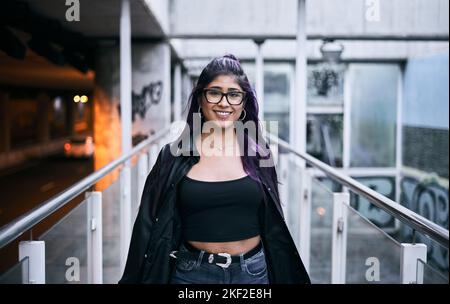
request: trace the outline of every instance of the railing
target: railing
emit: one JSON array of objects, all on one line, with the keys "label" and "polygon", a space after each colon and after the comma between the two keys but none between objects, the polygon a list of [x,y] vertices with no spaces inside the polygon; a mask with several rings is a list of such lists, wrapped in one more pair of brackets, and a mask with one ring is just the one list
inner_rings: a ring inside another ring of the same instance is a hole
[{"label": "railing", "polygon": [[[448,281],[448,263],[442,262],[448,259],[448,248],[449,234],[447,230],[371,189],[361,183],[307,154],[296,151],[286,142],[268,133],[269,141],[284,153],[278,153],[278,171],[281,182],[280,193],[283,202],[287,202],[284,208],[289,228],[299,250],[306,267],[310,272],[313,282],[320,283],[425,283]],[[394,229],[398,234],[389,235],[366,218],[357,210],[351,206],[350,194],[360,196],[390,215],[395,219],[393,226],[397,220],[413,231],[413,235],[427,235],[427,244],[416,244],[414,238],[411,243],[400,242],[402,229]],[[440,252],[441,263],[444,269],[437,269],[433,263],[427,263],[427,249]],[[342,189],[337,192],[332,191],[326,180],[320,180],[312,174],[318,170],[330,178],[329,182],[336,182]],[[442,277],[442,270],[446,274]],[[306,166],[305,162],[312,167]]]},{"label": "railing", "polygon": [[[434,265],[427,263],[427,248],[433,245],[445,250],[448,259],[448,231],[406,208],[387,198],[307,154],[300,153],[291,148],[289,144],[267,133],[271,141],[276,143],[288,153],[279,153],[278,171],[282,185],[280,191],[282,202],[288,202],[283,206],[290,231],[314,283],[413,283],[448,282],[448,278]],[[116,283],[123,269],[128,247],[132,223],[136,215],[145,179],[170,128],[167,128],[138,145],[127,155],[123,156],[82,180],[70,188],[39,206],[0,230],[0,249],[92,186],[115,169],[120,169],[120,178],[102,192],[86,192],[85,200],[35,241],[21,242],[19,246],[19,263],[1,277],[0,281],[40,283]],[[350,193],[364,197],[373,204],[409,226],[415,231],[428,235],[433,244],[402,243],[372,223],[351,206]],[[338,193],[331,191],[326,181],[312,176],[310,168],[306,167],[302,161],[306,162],[340,184],[344,188]],[[130,168],[127,163],[132,157],[139,155],[136,165]]]},{"label": "railing", "polygon": [[[1,277],[3,281],[17,282],[18,272],[25,273],[23,281],[27,283],[103,283],[103,272],[107,273],[107,283],[117,282],[125,264],[132,224],[137,213],[139,198],[142,192],[148,172],[156,160],[157,155],[165,141],[165,136],[169,135],[170,128],[167,127],[134,147],[130,153],[120,157],[104,167],[88,176],[59,194],[46,201],[12,222],[0,228],[0,248],[4,247],[43,220],[81,194],[85,192],[85,199],[72,210],[62,219],[42,235],[37,240],[20,242],[19,247],[19,263]],[[120,178],[103,191],[85,191],[116,169],[120,170]],[[130,160],[138,155],[136,165],[130,167]]]}]

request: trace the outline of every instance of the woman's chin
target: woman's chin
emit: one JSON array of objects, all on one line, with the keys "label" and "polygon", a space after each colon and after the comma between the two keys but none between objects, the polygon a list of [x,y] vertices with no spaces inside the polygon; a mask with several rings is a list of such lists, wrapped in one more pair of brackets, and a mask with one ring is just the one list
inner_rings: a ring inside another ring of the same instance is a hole
[{"label": "woman's chin", "polygon": [[228,128],[233,127],[234,123],[234,121],[230,120],[213,120],[212,123],[218,127],[225,129]]}]

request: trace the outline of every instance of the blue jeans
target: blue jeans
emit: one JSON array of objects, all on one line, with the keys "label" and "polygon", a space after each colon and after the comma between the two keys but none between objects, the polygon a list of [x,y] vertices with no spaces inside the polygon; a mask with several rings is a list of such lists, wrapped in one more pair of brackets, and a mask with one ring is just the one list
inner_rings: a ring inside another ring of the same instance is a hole
[{"label": "blue jeans", "polygon": [[[240,262],[232,262],[226,269],[219,265],[202,262],[203,255],[208,253],[203,250],[199,253],[199,257],[197,261],[177,258],[170,284],[269,284],[264,249],[263,247],[259,252],[244,260],[243,254],[240,254]],[[179,249],[181,252],[182,250],[189,251],[182,243]]]}]

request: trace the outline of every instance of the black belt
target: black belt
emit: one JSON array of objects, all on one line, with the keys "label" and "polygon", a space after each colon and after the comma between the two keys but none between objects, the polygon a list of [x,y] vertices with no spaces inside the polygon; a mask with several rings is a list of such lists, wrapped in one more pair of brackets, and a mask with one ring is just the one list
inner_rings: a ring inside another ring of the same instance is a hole
[{"label": "black belt", "polygon": [[[231,255],[227,253],[212,253],[204,252],[201,262],[206,262],[212,264],[216,264],[222,267],[226,268],[233,262],[240,262],[240,255]],[[171,256],[175,258],[180,258],[184,259],[197,261],[201,252],[201,250],[192,246],[192,245],[187,242],[182,243],[188,251],[175,251],[171,253]],[[244,260],[251,257],[257,253],[262,249],[262,244],[261,242],[255,247],[243,255]]]}]

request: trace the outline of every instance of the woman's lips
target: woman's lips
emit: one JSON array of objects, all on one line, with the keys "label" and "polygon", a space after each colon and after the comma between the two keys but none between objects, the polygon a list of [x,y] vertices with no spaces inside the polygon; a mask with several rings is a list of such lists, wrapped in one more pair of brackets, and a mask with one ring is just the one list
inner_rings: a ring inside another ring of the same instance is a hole
[{"label": "woman's lips", "polygon": [[231,116],[232,112],[224,111],[214,111],[217,117],[221,120],[225,120],[229,117]]}]

